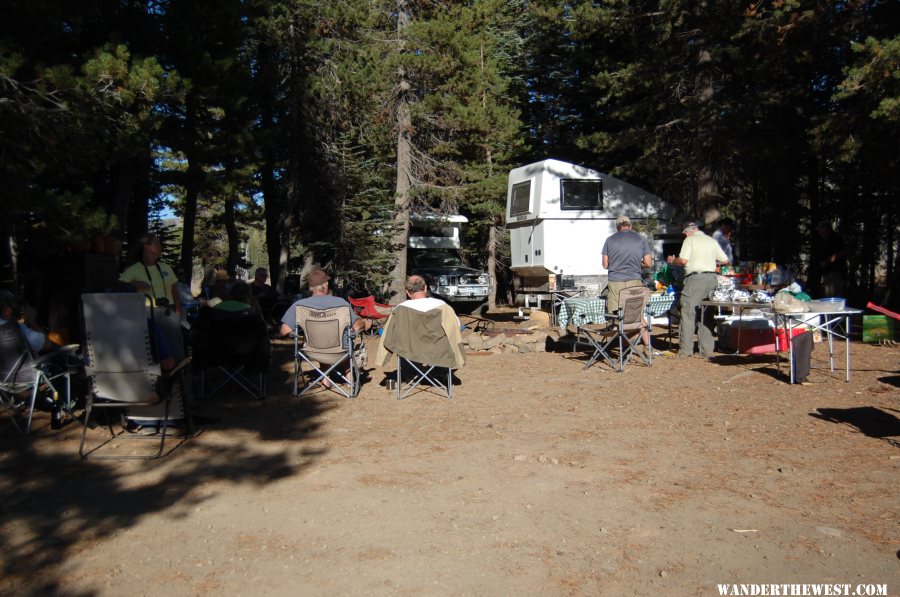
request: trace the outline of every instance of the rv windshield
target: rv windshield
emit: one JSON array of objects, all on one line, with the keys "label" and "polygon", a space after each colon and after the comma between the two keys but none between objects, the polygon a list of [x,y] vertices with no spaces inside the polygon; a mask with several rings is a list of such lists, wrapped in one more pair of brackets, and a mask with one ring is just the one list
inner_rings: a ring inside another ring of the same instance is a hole
[{"label": "rv windshield", "polygon": [[446,267],[464,267],[465,265],[461,259],[456,255],[449,253],[428,252],[420,254],[415,260],[418,267],[423,268]]}]

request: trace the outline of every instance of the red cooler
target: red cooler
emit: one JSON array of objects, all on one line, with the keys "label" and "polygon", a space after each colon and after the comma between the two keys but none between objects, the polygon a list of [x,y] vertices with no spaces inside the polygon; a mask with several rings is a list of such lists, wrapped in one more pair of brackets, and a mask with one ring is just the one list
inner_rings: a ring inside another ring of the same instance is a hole
[{"label": "red cooler", "polygon": [[[731,333],[732,337],[732,345],[738,347],[739,352],[750,354],[760,354],[776,352],[776,328],[761,329],[743,327],[738,334],[738,328],[732,327]],[[787,338],[784,329],[779,327],[777,331],[778,335],[778,350],[787,352]],[[792,328],[792,338],[806,331],[805,328]]]}]

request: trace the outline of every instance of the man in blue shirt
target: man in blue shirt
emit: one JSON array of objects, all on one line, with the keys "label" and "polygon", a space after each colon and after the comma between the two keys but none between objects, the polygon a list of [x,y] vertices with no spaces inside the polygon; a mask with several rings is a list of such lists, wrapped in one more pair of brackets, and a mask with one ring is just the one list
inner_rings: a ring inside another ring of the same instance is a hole
[{"label": "man in blue shirt", "polygon": [[[296,301],[287,310],[282,318],[280,332],[281,336],[286,336],[296,329],[296,309],[297,305],[318,309],[326,309],[343,306],[350,307],[349,303],[343,299],[329,294],[329,282],[330,278],[326,272],[317,268],[310,272],[307,277],[307,282],[311,293],[310,297]],[[351,307],[351,325],[355,331],[366,330],[371,326],[371,320],[359,318]]]},{"label": "man in blue shirt", "polygon": [[0,292],[0,326],[10,321],[17,321],[20,329],[31,350],[35,354],[47,350],[55,346],[48,338],[46,334],[32,329],[20,320],[19,309],[19,302],[11,292],[4,290]]},{"label": "man in blue shirt", "polygon": [[645,238],[632,230],[632,224],[628,216],[622,215],[616,219],[617,232],[607,239],[602,250],[602,260],[603,268],[608,270],[608,282],[607,313],[615,313],[619,308],[619,299],[621,291],[628,288],[642,285],[641,274],[642,268],[649,268],[652,264],[652,257],[649,245]]}]

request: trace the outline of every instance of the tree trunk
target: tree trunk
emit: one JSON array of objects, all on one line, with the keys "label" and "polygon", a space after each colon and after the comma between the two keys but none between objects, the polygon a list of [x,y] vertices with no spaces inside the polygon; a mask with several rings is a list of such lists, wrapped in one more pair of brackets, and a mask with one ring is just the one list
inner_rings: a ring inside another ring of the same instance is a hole
[{"label": "tree trunk", "polygon": [[17,263],[18,259],[17,245],[15,233],[15,228],[11,218],[3,221],[0,225],[0,283],[7,284],[14,288],[18,288],[18,278]]},{"label": "tree trunk", "polygon": [[[722,216],[719,210],[719,195],[716,177],[715,153],[713,140],[716,132],[711,128],[711,122],[715,120],[714,114],[715,106],[714,65],[711,51],[708,46],[708,41],[702,33],[696,41],[698,49],[697,62],[697,73],[695,81],[695,94],[697,109],[698,126],[696,144],[697,166],[697,213],[703,220],[704,225],[711,226]],[[708,2],[704,0],[698,3],[695,12],[698,21],[708,27],[708,15],[704,14],[708,8]]]},{"label": "tree trunk", "polygon": [[497,227],[491,223],[489,230],[489,235],[487,251],[487,272],[493,282],[492,289],[488,299],[488,309],[493,311],[496,307],[496,299],[498,288],[498,279],[496,274],[497,268],[497,248],[498,242]]},{"label": "tree trunk", "polygon": [[181,252],[181,265],[185,272],[191,272],[193,268],[193,253],[199,188],[202,181],[202,171],[197,148],[196,131],[196,102],[189,93],[186,103],[186,116],[185,129],[187,140],[187,148],[186,155],[188,163],[186,176],[183,224],[183,234]]},{"label": "tree trunk", "polygon": [[236,273],[239,257],[239,236],[235,216],[235,201],[233,197],[227,197],[224,202],[224,225],[226,232],[228,246],[227,247],[227,254],[226,269],[234,280]]},{"label": "tree trunk", "polygon": [[[397,164],[395,200],[394,231],[391,244],[395,255],[395,266],[392,271],[389,291],[391,304],[397,304],[406,298],[404,293],[407,263],[407,248],[409,225],[411,178],[411,145],[410,134],[412,126],[408,97],[410,85],[402,65],[398,71],[397,124],[398,128],[397,139]],[[401,53],[403,31],[409,23],[410,18],[405,0],[397,0],[398,19],[397,30]]]},{"label": "tree trunk", "polygon": [[261,182],[264,201],[265,238],[271,284],[279,293],[283,291],[283,282],[282,267],[280,262],[281,248],[281,239],[284,228],[283,220],[280,210],[281,202],[278,197],[274,178],[274,161],[271,157],[267,157],[263,165],[261,176]]}]

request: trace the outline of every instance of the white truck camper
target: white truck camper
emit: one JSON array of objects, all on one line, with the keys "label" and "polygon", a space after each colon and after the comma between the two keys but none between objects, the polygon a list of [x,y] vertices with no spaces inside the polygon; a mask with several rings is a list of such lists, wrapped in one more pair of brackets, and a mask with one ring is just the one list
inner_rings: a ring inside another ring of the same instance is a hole
[{"label": "white truck camper", "polygon": [[511,268],[515,275],[517,296],[524,293],[526,304],[530,298],[541,299],[540,293],[554,290],[581,289],[593,295],[605,289],[608,271],[602,268],[602,248],[607,238],[616,232],[615,221],[618,216],[627,215],[631,220],[635,230],[646,236],[652,248],[656,267],[667,253],[677,253],[682,239],[677,226],[669,223],[675,214],[675,209],[661,198],[619,179],[591,169],[552,159],[548,159],[511,170],[509,175],[506,220],[511,239]]}]

